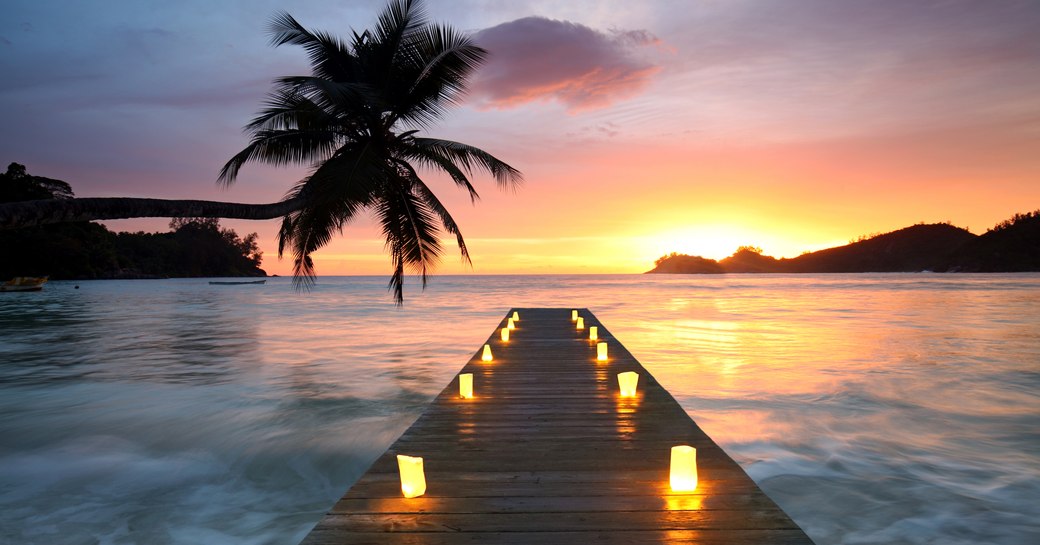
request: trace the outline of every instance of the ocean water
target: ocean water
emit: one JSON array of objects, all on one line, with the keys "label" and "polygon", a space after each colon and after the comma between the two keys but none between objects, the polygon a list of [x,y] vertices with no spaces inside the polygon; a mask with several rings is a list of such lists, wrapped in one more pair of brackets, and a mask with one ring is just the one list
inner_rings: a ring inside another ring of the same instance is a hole
[{"label": "ocean water", "polygon": [[271,279],[263,286],[210,286],[205,279],[51,282],[42,293],[0,294],[0,542],[15,544],[292,544],[298,542],[363,471],[418,415],[487,337],[506,310],[514,306],[588,307],[793,519],[819,544],[1040,544],[1040,274],[999,275],[881,274],[875,275],[581,276],[436,276],[425,293],[410,286],[404,308],[395,308],[380,277],[322,278],[312,293],[294,293],[287,279]]}]

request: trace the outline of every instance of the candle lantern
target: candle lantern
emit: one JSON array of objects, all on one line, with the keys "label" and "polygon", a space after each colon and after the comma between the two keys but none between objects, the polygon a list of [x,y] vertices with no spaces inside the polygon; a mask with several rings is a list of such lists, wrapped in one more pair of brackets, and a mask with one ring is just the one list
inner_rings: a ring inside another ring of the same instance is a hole
[{"label": "candle lantern", "polygon": [[492,361],[493,359],[491,348],[489,344],[485,344],[483,349],[482,360],[485,361]]},{"label": "candle lantern", "polygon": [[578,318],[578,311],[576,310],[572,310],[571,313],[571,319],[572,321],[576,321]]},{"label": "candle lantern", "polygon": [[460,397],[466,399],[471,399],[473,396],[473,373],[464,373],[459,375],[459,389]]},{"label": "candle lantern", "polygon": [[518,311],[514,311],[512,315],[512,320],[515,321],[520,321],[519,314],[518,316]]},{"label": "candle lantern", "polygon": [[597,361],[607,361],[607,342],[598,342],[597,345]]},{"label": "candle lantern", "polygon": [[514,321],[514,319],[510,318],[507,323],[507,329],[512,330],[516,328]]},{"label": "candle lantern", "polygon": [[582,317],[578,317],[576,321],[576,330],[580,330],[584,329],[584,318]]},{"label": "candle lantern", "polygon": [[423,495],[426,490],[426,484],[423,466],[423,458],[403,455],[397,455],[401,484],[402,494],[407,498],[411,498]]},{"label": "candle lantern", "polygon": [[596,326],[590,326],[589,331],[589,340],[594,341],[598,340],[598,327]]},{"label": "candle lantern", "polygon": [[620,392],[621,397],[635,397],[636,395],[638,381],[639,377],[638,373],[630,371],[617,374]]},{"label": "candle lantern", "polygon": [[510,331],[508,327],[505,327],[501,329],[501,340],[504,341],[508,341],[510,337]]},{"label": "candle lantern", "polygon": [[670,485],[673,491],[680,492],[690,492],[695,491],[698,483],[698,479],[696,459],[696,448],[686,445],[678,445],[671,448],[670,475]]}]

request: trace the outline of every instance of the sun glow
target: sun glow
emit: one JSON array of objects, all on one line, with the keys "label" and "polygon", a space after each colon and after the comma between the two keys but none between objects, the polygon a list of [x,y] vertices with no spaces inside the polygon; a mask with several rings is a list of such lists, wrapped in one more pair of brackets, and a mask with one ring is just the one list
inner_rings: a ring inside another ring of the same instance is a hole
[{"label": "sun glow", "polygon": [[654,259],[673,252],[719,260],[732,255],[738,247],[746,245],[761,246],[763,238],[770,238],[761,231],[728,224],[709,224],[666,231],[657,235],[648,236],[648,246],[653,248]]}]

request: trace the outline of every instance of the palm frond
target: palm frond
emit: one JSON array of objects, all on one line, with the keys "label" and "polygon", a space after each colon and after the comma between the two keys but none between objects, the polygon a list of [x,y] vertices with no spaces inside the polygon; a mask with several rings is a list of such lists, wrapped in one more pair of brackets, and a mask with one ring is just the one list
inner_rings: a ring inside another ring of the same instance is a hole
[{"label": "palm frond", "polygon": [[443,171],[448,174],[457,185],[466,189],[473,203],[480,199],[479,195],[466,173],[450,159],[442,154],[435,148],[410,145],[404,147],[398,152],[401,158],[415,161],[421,166]]},{"label": "palm frond", "polygon": [[413,167],[403,160],[399,164],[401,168],[407,171],[412,178],[412,187],[415,194],[429,207],[432,212],[438,216],[445,231],[456,236],[457,243],[464,263],[473,265],[464,238],[457,224],[447,209],[428,186],[424,183],[415,171]]},{"label": "palm frond", "polygon": [[282,228],[279,233],[279,257],[287,246],[292,248],[294,261],[294,285],[300,289],[307,289],[313,282],[315,273],[310,255],[327,244],[335,232],[341,232],[344,225],[354,219],[361,210],[375,202],[387,177],[386,167],[381,164],[378,156],[365,145],[342,150],[315,170],[309,177],[297,184],[289,196],[301,198],[306,203],[299,211],[283,219]]},{"label": "palm frond", "polygon": [[225,164],[218,175],[218,182],[224,185],[232,184],[242,166],[249,161],[255,161],[277,166],[304,163],[317,163],[331,156],[336,147],[335,135],[321,130],[306,131],[292,130],[260,130],[255,133],[250,143]]},{"label": "palm frond", "polygon": [[278,247],[277,254],[280,260],[283,257],[286,246],[291,245],[296,230],[295,219],[299,216],[299,212],[293,212],[284,216],[278,234]]},{"label": "palm frond", "polygon": [[[275,80],[275,96],[291,98],[301,97],[311,102],[315,108],[327,115],[329,120],[340,124],[347,122],[353,125],[358,125],[358,118],[366,116],[369,112],[381,110],[382,97],[368,83],[353,81],[337,81],[315,76],[287,76]],[[271,101],[275,105],[289,100],[282,99]]]},{"label": "palm frond", "polygon": [[487,57],[487,51],[476,45],[466,36],[449,27],[437,25],[428,25],[413,34],[408,48],[415,52],[414,65],[409,72],[409,80],[404,83],[408,89],[397,103],[398,107],[393,113],[394,117],[414,126],[427,127],[442,117],[448,107],[459,104],[471,76]]},{"label": "palm frond", "polygon": [[421,4],[413,0],[397,0],[389,2],[387,6],[379,16],[377,25],[372,34],[374,41],[385,47],[385,52],[396,53],[400,50],[400,45],[410,33],[428,24],[427,22],[425,10]]},{"label": "palm frond", "polygon": [[486,171],[492,175],[500,187],[515,187],[522,183],[523,177],[521,172],[487,152],[473,146],[448,140],[432,138],[412,138],[411,143],[417,148],[424,148],[442,156],[460,167],[467,173],[471,173],[478,168]]},{"label": "palm frond", "polygon": [[334,118],[328,115],[322,107],[301,93],[291,89],[275,89],[264,102],[264,106],[260,111],[244,128],[244,132],[251,133],[265,129],[278,129],[283,130],[294,129],[308,125],[319,125],[323,122],[334,122]]},{"label": "palm frond", "polygon": [[313,71],[316,76],[338,79],[343,74],[351,71],[354,59],[350,49],[344,43],[334,36],[325,32],[307,30],[288,13],[283,11],[276,13],[269,25],[269,31],[271,35],[270,44],[276,47],[283,45],[298,45],[303,47],[307,52]]},{"label": "palm frond", "polygon": [[439,260],[442,251],[439,240],[437,227],[434,221],[434,213],[423,199],[416,195],[410,179],[406,176],[398,176],[390,182],[375,205],[375,212],[381,225],[386,244],[395,267],[395,273],[391,278],[388,288],[392,291],[398,304],[403,304],[403,278],[397,272],[406,268],[416,272],[420,277],[424,289],[426,285],[429,271]]},{"label": "palm frond", "polygon": [[338,145],[339,133],[328,129],[336,126],[337,120],[309,99],[298,93],[285,91],[273,93],[269,96],[265,107],[244,129],[252,135],[250,143],[225,164],[218,175],[218,182],[226,186],[234,182],[242,166],[250,160],[276,165],[284,165],[302,162],[313,163],[329,157]]}]

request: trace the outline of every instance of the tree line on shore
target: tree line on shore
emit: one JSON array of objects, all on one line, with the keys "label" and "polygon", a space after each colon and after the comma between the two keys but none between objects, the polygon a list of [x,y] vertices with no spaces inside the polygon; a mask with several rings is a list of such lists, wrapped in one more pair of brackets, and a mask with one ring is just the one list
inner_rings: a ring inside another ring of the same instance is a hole
[{"label": "tree line on shore", "polygon": [[[17,230],[0,231],[0,279],[18,276],[49,276],[54,279],[141,278],[243,276],[267,276],[261,268],[262,253],[258,246],[256,232],[241,237],[232,229],[222,228],[216,218],[174,218],[170,223],[171,231],[163,233],[127,232],[116,233],[97,223],[83,222],[61,223]],[[12,163],[0,177],[0,202],[13,202],[44,199],[71,199],[75,195],[67,182],[28,174],[23,165]]]},{"label": "tree line on shore", "polygon": [[891,232],[863,237],[847,245],[803,254],[794,258],[776,258],[762,254],[762,249],[751,246],[742,246],[731,256],[718,261],[674,252],[658,259],[650,273],[716,274],[727,273],[846,273],[869,272],[1040,272],[1040,210],[1016,215],[979,236],[948,223],[919,224]]}]

